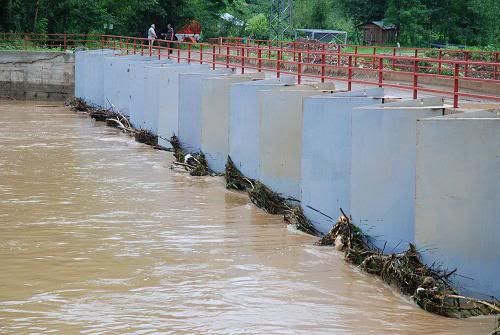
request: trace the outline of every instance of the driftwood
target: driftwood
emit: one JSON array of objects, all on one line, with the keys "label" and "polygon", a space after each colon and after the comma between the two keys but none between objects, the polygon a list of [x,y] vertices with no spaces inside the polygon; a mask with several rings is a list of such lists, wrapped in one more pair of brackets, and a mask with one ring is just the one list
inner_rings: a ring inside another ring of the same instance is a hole
[{"label": "driftwood", "polygon": [[304,232],[315,236],[319,236],[320,232],[316,230],[310,220],[306,218],[300,206],[295,206],[290,204],[290,200],[273,191],[263,184],[255,180],[245,177],[235,165],[231,158],[232,157],[228,157],[225,173],[226,184],[226,188],[241,191],[247,191],[252,202],[258,207],[271,214],[276,214],[283,215],[286,223],[295,225],[297,229]]},{"label": "driftwood", "polygon": [[120,129],[124,132],[135,138],[136,141],[149,145],[156,149],[163,148],[157,145],[158,137],[147,130],[134,128],[127,117],[126,117],[120,112],[113,109],[103,109],[94,107],[86,103],[85,100],[78,98],[72,98],[65,103],[75,111],[87,113],[92,118],[100,122],[106,122],[106,125]]},{"label": "driftwood", "polygon": [[345,259],[369,273],[380,276],[389,285],[397,287],[403,294],[408,295],[424,310],[447,317],[461,318],[481,315],[496,314],[500,313],[500,305],[496,302],[489,302],[459,295],[453,288],[449,280],[456,270],[448,271],[423,264],[419,253],[414,245],[410,244],[407,250],[400,253],[384,254],[383,251],[373,246],[369,237],[362,232],[359,228],[352,224],[351,220],[342,210],[342,214],[329,233],[315,244],[320,245],[333,245],[338,250],[345,252]]},{"label": "driftwood", "polygon": [[176,160],[173,165],[181,166],[193,176],[201,176],[214,175],[214,173],[208,168],[208,164],[206,160],[205,155],[201,152],[194,153],[190,154],[186,154],[182,148],[180,142],[174,134],[169,141],[173,147],[174,157]]}]

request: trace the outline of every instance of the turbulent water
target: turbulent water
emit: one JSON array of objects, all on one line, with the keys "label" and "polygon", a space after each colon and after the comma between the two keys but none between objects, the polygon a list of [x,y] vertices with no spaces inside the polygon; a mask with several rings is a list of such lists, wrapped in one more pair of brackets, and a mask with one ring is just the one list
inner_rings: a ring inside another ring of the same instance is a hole
[{"label": "turbulent water", "polygon": [[489,334],[494,328],[494,318],[479,318],[464,320],[447,319],[426,313],[375,278],[343,262],[342,255],[331,249],[312,246],[315,238],[287,229],[281,217],[269,215],[254,207],[245,195],[227,191],[221,178],[198,178],[170,169],[172,155],[137,143],[127,136],[62,107],[40,103],[19,103],[2,101],[0,105],[0,334],[349,334]]}]

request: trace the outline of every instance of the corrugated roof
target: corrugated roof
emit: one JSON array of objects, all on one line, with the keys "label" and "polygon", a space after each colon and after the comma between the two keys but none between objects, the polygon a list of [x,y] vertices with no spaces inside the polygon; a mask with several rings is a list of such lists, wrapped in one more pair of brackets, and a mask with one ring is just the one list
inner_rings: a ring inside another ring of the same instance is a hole
[{"label": "corrugated roof", "polygon": [[380,28],[384,30],[387,30],[396,29],[396,26],[393,24],[389,23],[385,23],[384,20],[380,20],[382,21],[374,21],[368,22],[362,25],[370,24],[374,24],[378,26]]}]

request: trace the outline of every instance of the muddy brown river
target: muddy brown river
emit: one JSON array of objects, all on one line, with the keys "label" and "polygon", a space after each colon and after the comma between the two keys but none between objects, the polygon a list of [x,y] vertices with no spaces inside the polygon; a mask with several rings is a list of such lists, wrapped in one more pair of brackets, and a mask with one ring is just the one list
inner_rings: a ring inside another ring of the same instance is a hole
[{"label": "muddy brown river", "polygon": [[490,334],[496,320],[483,317],[465,320],[448,319],[427,313],[374,277],[344,263],[342,255],[332,249],[312,246],[316,239],[287,228],[280,216],[272,216],[254,207],[245,195],[225,190],[223,178],[217,177],[192,177],[180,171],[171,170],[172,155],[135,142],[128,136],[52,103],[27,103],[0,101],[0,334]]}]

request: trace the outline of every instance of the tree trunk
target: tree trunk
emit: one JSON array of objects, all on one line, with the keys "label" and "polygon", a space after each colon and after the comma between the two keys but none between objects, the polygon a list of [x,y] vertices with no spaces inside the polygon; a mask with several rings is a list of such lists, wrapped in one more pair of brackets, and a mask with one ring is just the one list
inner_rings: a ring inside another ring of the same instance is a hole
[{"label": "tree trunk", "polygon": [[36,3],[34,18],[33,31],[35,33],[36,33],[37,21],[38,17],[38,13],[40,4],[40,0],[37,0]]}]

